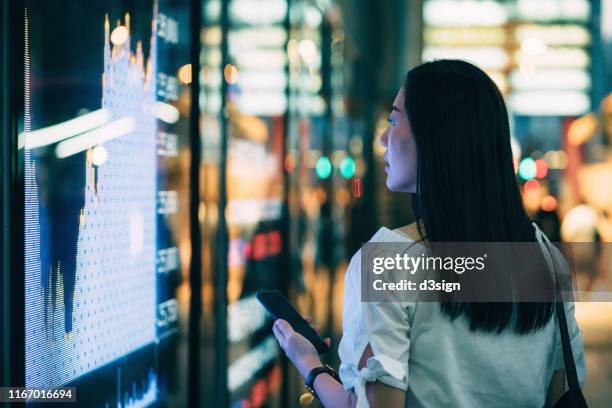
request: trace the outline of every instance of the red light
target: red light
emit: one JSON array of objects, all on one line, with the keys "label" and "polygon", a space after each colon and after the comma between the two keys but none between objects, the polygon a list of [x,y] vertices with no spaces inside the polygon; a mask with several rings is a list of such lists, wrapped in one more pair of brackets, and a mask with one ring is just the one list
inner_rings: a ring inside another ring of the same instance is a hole
[{"label": "red light", "polygon": [[244,258],[249,259],[251,258],[252,252],[252,247],[251,243],[245,242],[243,246],[243,252]]},{"label": "red light", "polygon": [[269,391],[271,394],[275,394],[279,392],[281,383],[282,375],[281,369],[279,365],[275,365],[273,369],[271,371],[268,377],[268,387]]},{"label": "red light", "polygon": [[536,167],[536,178],[540,179],[546,177],[546,176],[548,172],[548,166],[545,160],[543,159],[539,159],[535,161]]},{"label": "red light", "polygon": [[242,253],[244,258],[257,261],[261,260],[265,258],[277,255],[282,251],[282,239],[280,231],[272,231],[268,232],[257,233],[252,239],[250,243],[246,242],[242,245]]},{"label": "red light", "polygon": [[532,192],[539,189],[540,188],[540,184],[537,180],[533,179],[532,180],[528,180],[524,185],[524,190]]},{"label": "red light", "polygon": [[353,178],[351,184],[351,189],[352,193],[355,198],[360,198],[362,194],[362,180],[359,178]]},{"label": "red light", "polygon": [[554,196],[548,195],[542,199],[541,206],[543,211],[550,212],[554,211],[557,207],[557,200]]},{"label": "red light", "polygon": [[261,407],[265,402],[267,398],[268,394],[268,390],[267,385],[264,379],[260,379],[255,383],[251,389],[251,397],[252,407],[255,408]]},{"label": "red light", "polygon": [[269,254],[270,256],[279,254],[281,251],[282,246],[281,245],[282,241],[281,239],[281,235],[279,231],[272,231],[268,233]]},{"label": "red light", "polygon": [[265,239],[266,238],[264,234],[258,234],[253,237],[252,244],[253,249],[252,252],[252,258],[255,260],[259,260],[265,257],[267,251]]}]

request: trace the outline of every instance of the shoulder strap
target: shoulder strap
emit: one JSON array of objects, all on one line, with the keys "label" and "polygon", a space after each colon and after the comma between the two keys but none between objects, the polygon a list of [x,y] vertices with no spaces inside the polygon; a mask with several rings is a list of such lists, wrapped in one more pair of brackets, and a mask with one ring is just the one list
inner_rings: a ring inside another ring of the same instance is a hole
[{"label": "shoulder strap", "polygon": [[[556,314],[559,325],[560,334],[563,352],[565,372],[568,382],[569,390],[576,392],[581,392],[578,380],[576,368],[570,341],[564,305],[562,298],[561,296],[555,303],[556,307]],[[536,231],[536,237],[541,246],[549,267],[552,267],[552,271],[556,291],[555,296],[560,293],[559,283],[557,277],[554,258],[551,253],[549,246],[550,242],[547,236],[538,228],[537,224],[532,223]]]},{"label": "shoulder strap", "polygon": [[580,392],[580,388],[574,359],[569,336],[564,306],[562,301],[558,301],[556,304],[556,312],[560,330],[564,361],[565,371],[568,382],[569,389],[576,392]]}]

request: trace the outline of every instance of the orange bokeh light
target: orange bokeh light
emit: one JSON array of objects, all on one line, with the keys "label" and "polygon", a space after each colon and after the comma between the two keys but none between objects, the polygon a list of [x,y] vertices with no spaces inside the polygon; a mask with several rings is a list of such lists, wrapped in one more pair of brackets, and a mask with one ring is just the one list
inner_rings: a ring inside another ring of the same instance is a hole
[{"label": "orange bokeh light", "polygon": [[539,159],[535,161],[536,167],[536,178],[540,179],[546,177],[546,176],[548,172],[548,166],[546,160],[542,159]]},{"label": "orange bokeh light", "polygon": [[541,207],[543,211],[550,212],[554,211],[557,207],[557,200],[554,196],[550,195],[547,195],[547,196],[543,198],[541,203]]},{"label": "orange bokeh light", "polygon": [[528,180],[524,185],[524,189],[525,191],[534,192],[539,189],[540,189],[540,184],[538,180],[532,179],[533,180]]}]

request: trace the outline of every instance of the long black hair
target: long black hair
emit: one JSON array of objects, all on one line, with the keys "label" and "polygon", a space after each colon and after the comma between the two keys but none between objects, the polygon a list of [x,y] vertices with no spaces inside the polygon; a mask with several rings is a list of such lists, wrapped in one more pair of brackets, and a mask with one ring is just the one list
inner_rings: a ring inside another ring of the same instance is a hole
[{"label": "long black hair", "polygon": [[[498,88],[485,72],[468,62],[457,60],[437,60],[420,65],[407,72],[404,83],[405,111],[412,128],[417,150],[417,191],[413,198],[413,206],[420,219],[417,226],[421,235],[430,242],[535,242],[534,230],[524,208],[513,166],[508,115],[503,98]],[[464,303],[453,300],[441,302],[441,312],[453,320],[463,316],[468,319],[470,327],[473,331],[500,332],[508,328],[519,334],[529,333],[544,327],[551,318],[553,309],[551,303],[502,302],[492,303]],[[508,284],[512,285],[512,277],[508,277]]]}]

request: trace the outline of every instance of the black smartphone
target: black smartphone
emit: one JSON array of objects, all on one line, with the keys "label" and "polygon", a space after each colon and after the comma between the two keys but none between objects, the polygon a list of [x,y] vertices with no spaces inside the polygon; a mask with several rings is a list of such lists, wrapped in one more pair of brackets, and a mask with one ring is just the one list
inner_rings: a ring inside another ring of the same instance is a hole
[{"label": "black smartphone", "polygon": [[261,291],[256,294],[256,298],[275,319],[284,319],[291,325],[294,330],[303,336],[312,343],[318,353],[325,353],[329,349],[327,345],[310,325],[298,312],[281,292],[276,290]]}]

